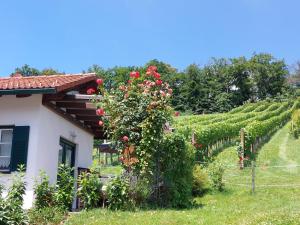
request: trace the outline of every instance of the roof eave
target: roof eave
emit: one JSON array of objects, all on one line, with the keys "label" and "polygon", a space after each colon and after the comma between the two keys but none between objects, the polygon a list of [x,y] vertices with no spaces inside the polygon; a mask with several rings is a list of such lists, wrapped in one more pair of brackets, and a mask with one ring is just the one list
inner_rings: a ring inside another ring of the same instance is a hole
[{"label": "roof eave", "polygon": [[56,89],[54,88],[36,88],[34,89],[18,89],[4,90],[0,90],[0,95],[15,95],[32,94],[53,94],[57,93]]}]

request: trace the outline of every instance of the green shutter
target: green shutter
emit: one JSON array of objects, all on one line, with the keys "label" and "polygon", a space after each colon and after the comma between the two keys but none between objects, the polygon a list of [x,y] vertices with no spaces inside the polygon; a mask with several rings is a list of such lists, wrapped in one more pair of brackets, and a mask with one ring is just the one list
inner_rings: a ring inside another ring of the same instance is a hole
[{"label": "green shutter", "polygon": [[16,171],[18,167],[18,165],[23,164],[26,166],[27,162],[28,143],[29,141],[29,131],[30,127],[28,126],[17,126],[15,127],[14,128],[13,135],[12,148],[11,161],[11,165],[10,167],[11,171]]}]

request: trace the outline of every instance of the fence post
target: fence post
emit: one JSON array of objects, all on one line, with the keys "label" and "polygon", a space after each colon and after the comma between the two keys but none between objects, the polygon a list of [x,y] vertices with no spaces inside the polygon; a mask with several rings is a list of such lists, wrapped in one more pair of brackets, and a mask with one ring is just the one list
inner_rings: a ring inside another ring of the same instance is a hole
[{"label": "fence post", "polygon": [[[251,166],[252,182],[252,194],[256,193],[255,192],[255,160],[253,159],[253,155],[251,158],[252,158],[251,161]],[[253,153],[254,148],[253,150],[253,144],[251,144],[251,151],[252,155]]]},{"label": "fence post", "polygon": [[243,128],[240,130],[241,144],[242,148],[241,157],[242,157],[240,161],[240,169],[243,169],[244,167],[244,157],[245,141],[245,131]]},{"label": "fence post", "polygon": [[192,144],[194,145],[196,143],[195,140],[195,131],[193,129],[192,134]]}]

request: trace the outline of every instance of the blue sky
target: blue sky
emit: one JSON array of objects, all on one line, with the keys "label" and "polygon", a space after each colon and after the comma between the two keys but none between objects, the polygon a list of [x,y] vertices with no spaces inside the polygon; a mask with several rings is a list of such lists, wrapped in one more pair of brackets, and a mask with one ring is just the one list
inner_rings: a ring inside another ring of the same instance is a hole
[{"label": "blue sky", "polygon": [[76,73],[88,68],[91,64],[98,64],[105,68],[115,66],[142,65],[151,59],[156,58],[171,64],[181,70],[191,63],[202,65],[208,62],[210,57],[222,57],[251,56],[253,52],[268,52],[279,58],[284,58],[289,65],[300,59],[300,21],[299,17],[300,1],[296,0],[104,0],[10,0],[0,2],[0,76],[7,76],[17,67],[28,64],[39,69],[50,67],[69,73]]}]

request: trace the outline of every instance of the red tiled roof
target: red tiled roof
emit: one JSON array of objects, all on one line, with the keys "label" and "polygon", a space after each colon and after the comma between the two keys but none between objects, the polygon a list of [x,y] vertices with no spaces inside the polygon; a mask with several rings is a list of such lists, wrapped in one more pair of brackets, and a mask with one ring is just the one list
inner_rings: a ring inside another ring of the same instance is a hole
[{"label": "red tiled roof", "polygon": [[0,90],[9,90],[30,89],[41,89],[54,88],[58,92],[86,83],[91,81],[96,80],[96,76],[93,72],[88,74],[74,74],[60,75],[42,76],[20,77],[0,78]]}]

